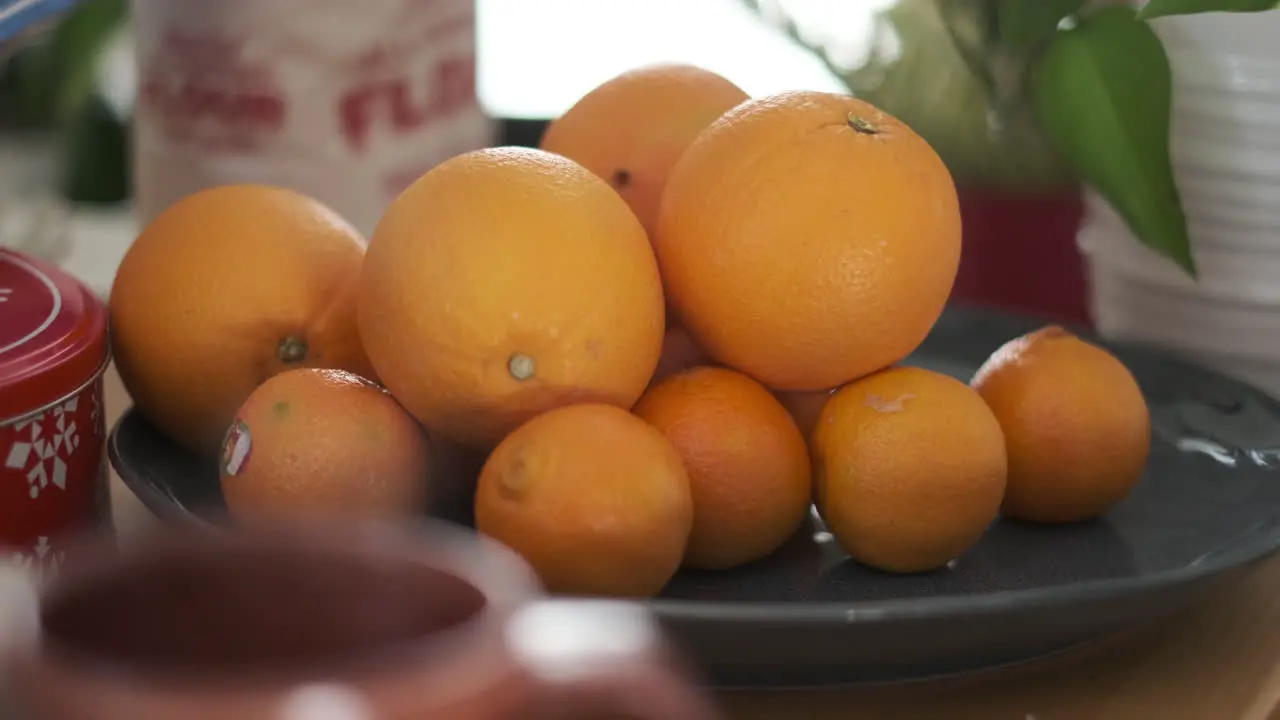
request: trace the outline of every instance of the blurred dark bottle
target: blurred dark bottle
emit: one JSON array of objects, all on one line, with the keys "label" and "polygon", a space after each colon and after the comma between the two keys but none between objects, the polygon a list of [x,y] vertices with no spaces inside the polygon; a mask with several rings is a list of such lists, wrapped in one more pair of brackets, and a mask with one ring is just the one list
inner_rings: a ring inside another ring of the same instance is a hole
[{"label": "blurred dark bottle", "polygon": [[133,147],[136,207],[143,223],[182,196],[218,184],[253,182],[287,186],[320,199],[369,234],[386,205],[418,176],[449,156],[491,144],[495,128],[476,99],[475,0],[131,0],[138,78]]}]

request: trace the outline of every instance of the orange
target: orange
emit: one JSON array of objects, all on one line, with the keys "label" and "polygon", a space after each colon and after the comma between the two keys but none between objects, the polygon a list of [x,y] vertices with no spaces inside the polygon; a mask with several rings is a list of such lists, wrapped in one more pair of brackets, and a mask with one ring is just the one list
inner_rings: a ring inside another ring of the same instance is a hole
[{"label": "orange", "polygon": [[794,535],[808,514],[812,495],[810,464],[805,439],[786,410],[766,388],[738,371],[702,366],[674,375],[647,391],[632,411],[664,433],[683,458],[693,497],[694,521],[685,557],[686,566],[703,569],[727,569],[765,557]]},{"label": "orange", "polygon": [[342,368],[370,378],[374,375],[360,344],[356,323],[354,293],[364,253],[364,240],[352,226],[319,202],[290,190],[256,185],[218,186],[187,196],[156,217],[135,240],[120,265],[109,298],[115,364],[136,407],[163,433],[193,452],[213,456],[237,408],[262,381],[283,370],[300,367]]},{"label": "orange", "polygon": [[687,476],[679,453],[660,432],[626,411],[610,405],[582,404],[552,410],[529,421],[504,439],[487,459],[479,478],[475,503],[476,529],[520,553],[531,564],[550,592],[636,597],[656,595],[680,566],[693,521],[693,505]]},{"label": "orange", "polygon": [[821,411],[831,396],[839,388],[827,390],[813,391],[779,392],[775,394],[778,399],[791,415],[797,426],[801,431],[806,439],[810,437]]},{"label": "orange", "polygon": [[1004,515],[1031,521],[1057,523],[1082,521],[1096,517],[1125,498],[1140,480],[1147,461],[1151,437],[1149,411],[1140,388],[1127,367],[1113,355],[1059,327],[1050,326],[1013,340],[996,351],[970,381],[993,411],[1004,430],[1008,452],[1009,478],[1003,508]]},{"label": "orange", "polygon": [[478,475],[488,453],[457,443],[436,434],[428,433],[431,450],[431,465],[429,471],[432,487],[430,502],[433,516],[466,525],[472,525],[474,499]]},{"label": "orange", "polygon": [[909,573],[935,570],[961,555],[977,542],[997,516],[1005,488],[1006,462],[1003,434],[997,420],[976,392],[954,378],[920,368],[894,367],[849,384],[837,391],[823,408],[811,441],[819,513],[838,544],[858,562],[889,572]]},{"label": "orange", "polygon": [[240,519],[270,519],[284,515],[319,514],[364,518],[391,518],[421,514],[426,508],[429,454],[426,437],[414,420],[384,389],[361,377],[340,370],[296,369],[275,375],[253,391],[239,411],[225,437],[219,468],[223,496],[232,515]]},{"label": "orange", "polygon": [[681,326],[674,324],[669,324],[665,333],[659,363],[650,382],[650,386],[672,375],[694,367],[705,362],[705,356]]},{"label": "orange", "polygon": [[465,445],[490,447],[523,422],[544,411],[569,403],[595,401],[629,408],[645,389],[658,361],[664,330],[664,302],[656,262],[643,229],[619,196],[591,172],[560,156],[528,148],[492,148],[460,155],[435,167],[392,202],[375,231],[362,272],[359,307],[360,333],[381,381],[430,430]]},{"label": "orange", "polygon": [[896,363],[918,347],[939,317],[955,279],[960,255],[961,225],[955,188],[946,167],[928,144],[900,121],[853,97],[817,92],[792,92],[748,101],[735,107],[701,133],[679,161],[668,179],[654,242],[670,303],[697,343],[716,361],[746,372],[775,390],[824,390]]},{"label": "orange", "polygon": [[749,97],[733,83],[710,71],[694,66],[678,64],[658,64],[630,70],[594,88],[547,128],[539,147],[571,158],[610,183],[627,202],[648,232],[652,233],[656,225],[658,207],[667,176],[682,153],[699,132],[731,108]]}]

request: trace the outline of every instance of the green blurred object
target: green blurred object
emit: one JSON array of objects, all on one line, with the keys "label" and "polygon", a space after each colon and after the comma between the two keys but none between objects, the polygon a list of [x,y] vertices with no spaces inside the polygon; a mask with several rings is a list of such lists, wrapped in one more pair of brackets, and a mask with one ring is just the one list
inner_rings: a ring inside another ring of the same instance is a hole
[{"label": "green blurred object", "polygon": [[1186,221],[1172,169],[1170,139],[1172,104],[1172,81],[1170,65],[1160,39],[1147,23],[1137,20],[1131,7],[1106,7],[1081,19],[1074,28],[1057,33],[1037,67],[1035,87],[1043,127],[1083,179],[1108,201],[1141,240],[1170,259],[1194,278],[1195,268]]},{"label": "green blurred object", "polygon": [[[1075,185],[1076,177],[1041,131],[1027,84],[1028,56],[1035,51],[1033,42],[1017,52],[994,48],[990,42],[991,28],[990,3],[971,0],[902,0],[867,10],[872,24],[868,54],[854,67],[842,67],[825,48],[813,46],[782,13],[766,11],[761,0],[742,1],[797,42],[816,53],[846,84],[851,93],[900,118],[925,138],[943,158],[958,184],[1033,195]],[[776,3],[767,10],[781,11]],[[1039,3],[1047,0],[1012,0]]]},{"label": "green blurred object", "polygon": [[0,129],[21,130],[35,130],[47,128],[53,124],[55,87],[51,80],[50,61],[50,48],[47,38],[32,42],[13,54],[0,67]]},{"label": "green blurred object", "polygon": [[1258,12],[1277,8],[1277,0],[1152,0],[1139,11],[1130,0],[897,0],[874,11],[871,50],[860,66],[842,71],[824,47],[808,42],[776,0],[741,0],[766,20],[812,51],[845,80],[851,91],[907,122],[937,150],[959,184],[1016,193],[1037,193],[1080,182],[1105,196],[1141,242],[1196,276],[1186,217],[1180,201],[1169,148],[1172,109],[1170,68],[1161,40],[1144,21],[1147,17],[1223,12]]},{"label": "green blurred object", "polygon": [[72,11],[51,30],[14,54],[0,68],[0,126],[25,130],[50,130],[69,120],[91,96],[96,78],[98,59],[105,45],[127,19],[128,0],[88,0]]},{"label": "green blurred object", "polygon": [[1075,15],[1084,7],[1086,0],[1039,0],[1035,3],[1024,0],[999,0],[995,6],[996,18],[995,25],[1001,42],[1018,51],[1039,51],[1049,41],[1064,17]]},{"label": "green blurred object", "polygon": [[53,133],[60,141],[60,192],[71,203],[112,204],[124,201],[130,196],[129,128],[131,108],[114,107],[102,93],[104,55],[128,23],[128,0],[88,0],[66,15],[59,23],[0,65],[0,129],[39,134]]},{"label": "green blurred object", "polygon": [[115,108],[100,95],[95,93],[82,103],[74,118],[67,124],[63,159],[61,192],[68,201],[80,204],[116,204],[128,199],[131,193],[131,159],[129,145],[130,134],[127,123],[117,115]]},{"label": "green blurred object", "polygon": [[60,23],[51,36],[51,48],[57,59],[57,71],[53,110],[57,122],[69,121],[94,94],[99,76],[99,62],[103,52],[128,18],[128,0],[90,0],[77,8]]},{"label": "green blurred object", "polygon": [[113,204],[123,202],[131,196],[131,179],[132,161],[130,147],[135,81],[132,72],[132,40],[127,26],[120,27],[97,43],[98,50],[84,66],[85,70],[65,85],[61,108],[66,114],[60,123],[62,157],[60,189],[66,199],[75,204]]},{"label": "green blurred object", "polygon": [[1138,18],[1143,20],[1174,15],[1183,15],[1216,12],[1255,12],[1280,8],[1280,3],[1275,0],[1151,0],[1138,11]]},{"label": "green blurred object", "polygon": [[932,144],[960,184],[1034,193],[1074,184],[1076,178],[1041,131],[1025,82],[1027,62],[1024,55],[988,53],[981,66],[961,54],[966,46],[981,48],[985,42],[982,18],[975,3],[953,4],[955,11],[933,0],[901,0],[876,15],[872,51],[866,63],[843,76],[851,91],[907,123]]}]

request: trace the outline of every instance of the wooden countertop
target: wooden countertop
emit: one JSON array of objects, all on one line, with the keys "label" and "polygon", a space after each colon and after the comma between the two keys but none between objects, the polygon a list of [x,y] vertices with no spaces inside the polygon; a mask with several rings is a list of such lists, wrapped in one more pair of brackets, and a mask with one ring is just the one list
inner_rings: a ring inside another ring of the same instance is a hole
[{"label": "wooden countertop", "polygon": [[[1253,574],[1207,603],[1155,628],[1077,656],[1059,658],[1044,664],[933,684],[919,684],[882,689],[732,693],[721,695],[730,720],[1280,720],[1280,557],[1261,565]],[[133,495],[112,476],[116,526],[123,535],[153,520]],[[107,410],[110,423],[128,406],[128,399],[113,370],[107,375]]]}]

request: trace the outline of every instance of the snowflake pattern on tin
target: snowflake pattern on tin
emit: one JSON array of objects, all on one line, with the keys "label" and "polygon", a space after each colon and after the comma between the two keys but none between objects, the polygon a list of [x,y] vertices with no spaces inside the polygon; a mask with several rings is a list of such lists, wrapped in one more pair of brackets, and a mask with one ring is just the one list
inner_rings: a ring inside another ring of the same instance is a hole
[{"label": "snowflake pattern on tin", "polygon": [[13,552],[10,559],[12,563],[33,575],[36,580],[45,580],[50,579],[58,573],[65,559],[65,552],[52,549],[49,537],[41,535],[37,540],[30,552]]},{"label": "snowflake pattern on tin", "polygon": [[12,444],[5,458],[5,468],[23,471],[27,479],[29,495],[34,499],[51,485],[62,491],[66,488],[67,459],[79,447],[80,440],[74,415],[79,403],[79,397],[73,397],[52,409],[18,424],[14,429],[20,439]]}]

